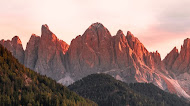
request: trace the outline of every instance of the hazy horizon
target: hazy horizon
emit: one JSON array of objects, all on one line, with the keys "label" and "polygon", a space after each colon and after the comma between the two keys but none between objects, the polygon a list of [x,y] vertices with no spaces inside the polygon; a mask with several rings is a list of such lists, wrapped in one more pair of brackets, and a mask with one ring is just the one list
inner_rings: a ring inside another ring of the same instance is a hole
[{"label": "hazy horizon", "polygon": [[190,30],[190,1],[186,0],[169,0],[165,1],[163,0],[159,1],[145,0],[141,1],[135,0],[121,0],[115,1],[103,0],[105,1],[98,0],[94,1],[82,0],[81,1],[73,0],[68,1],[64,0],[57,0],[53,1],[47,0],[43,0],[39,1],[35,0],[25,2],[24,0],[11,0],[7,1],[0,1],[0,37],[5,40],[10,39],[15,35],[19,36],[25,48],[28,41],[32,33],[36,34],[41,37],[41,25],[47,24],[52,32],[60,39],[65,41],[69,44],[77,35],[82,35],[87,28],[93,23],[98,22],[102,23],[110,32],[114,36],[120,28],[126,36],[127,31],[131,31],[145,46],[149,51],[157,51],[161,54],[162,60],[176,45],[179,50],[185,38],[189,38]]}]

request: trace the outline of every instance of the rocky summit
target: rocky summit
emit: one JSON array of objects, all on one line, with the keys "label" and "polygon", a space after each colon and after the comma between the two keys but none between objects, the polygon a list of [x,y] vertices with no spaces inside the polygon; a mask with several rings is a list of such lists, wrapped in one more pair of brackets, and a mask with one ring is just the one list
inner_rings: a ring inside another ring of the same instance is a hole
[{"label": "rocky summit", "polygon": [[12,52],[13,56],[17,58],[22,65],[24,62],[24,52],[21,40],[20,39],[18,36],[14,36],[16,37],[13,37],[11,41],[9,40],[5,41],[7,40],[1,40],[0,43],[1,44],[8,49],[8,50]]},{"label": "rocky summit", "polygon": [[[42,25],[41,32],[41,36],[34,35],[33,33],[27,45],[25,51],[23,50],[21,42],[18,37],[12,39],[12,41],[6,41],[2,40],[1,43],[12,52],[15,57],[22,63],[26,66],[42,74],[50,77],[65,85],[68,85],[88,75],[96,73],[104,73],[109,74],[117,79],[127,83],[140,82],[152,83],[154,84],[163,90],[182,96],[186,98],[190,98],[189,94],[190,94],[190,76],[190,40],[188,39],[185,40],[180,52],[175,48],[167,55],[162,62],[160,55],[157,51],[155,52],[149,52],[141,42],[129,30],[125,36],[122,30],[118,30],[115,36],[112,36],[109,31],[105,26],[100,23],[94,23],[88,27],[84,34],[78,36],[72,40],[70,46],[63,41],[58,39],[54,33],[50,31],[49,27],[46,25]],[[188,86],[184,83],[189,83]]]},{"label": "rocky summit", "polygon": [[41,37],[38,36],[34,34],[31,37],[28,43],[27,44],[25,52],[25,60],[24,62],[27,67],[32,69],[44,75],[46,75],[53,78],[54,79],[58,80],[61,79],[66,71],[62,60],[64,60],[64,55],[65,53],[68,49],[69,45],[63,41],[58,39],[49,29],[50,28],[46,25],[42,25],[42,29],[41,30],[42,34]]}]

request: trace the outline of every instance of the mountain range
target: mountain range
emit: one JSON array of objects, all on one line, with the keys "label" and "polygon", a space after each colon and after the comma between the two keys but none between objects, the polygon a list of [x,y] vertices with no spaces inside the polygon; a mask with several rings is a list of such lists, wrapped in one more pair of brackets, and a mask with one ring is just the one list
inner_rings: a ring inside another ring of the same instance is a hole
[{"label": "mountain range", "polygon": [[82,78],[91,74],[98,73],[105,73],[110,75],[114,77],[118,80],[128,83],[140,82],[151,83],[157,86],[161,89],[185,98],[190,100],[190,38],[185,39],[180,52],[175,47],[162,61],[159,52],[149,52],[145,47],[132,33],[128,31],[126,37],[120,29],[113,37],[110,33],[107,28],[100,23],[94,23],[87,28],[83,35],[78,36],[72,40],[70,45],[63,41],[58,39],[54,33],[50,31],[49,27],[46,25],[42,25],[41,32],[41,37],[34,34],[32,35],[28,43],[27,42],[26,50],[23,49],[21,41],[18,36],[13,37],[12,40],[1,40],[0,43],[10,51],[19,61],[27,67],[41,74],[52,78],[64,85],[68,85]]}]

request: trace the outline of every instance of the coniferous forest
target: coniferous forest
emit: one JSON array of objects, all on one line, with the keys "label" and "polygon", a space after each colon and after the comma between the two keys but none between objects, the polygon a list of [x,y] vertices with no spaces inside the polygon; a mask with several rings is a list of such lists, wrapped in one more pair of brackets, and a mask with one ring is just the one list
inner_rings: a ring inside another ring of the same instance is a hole
[{"label": "coniferous forest", "polygon": [[0,46],[0,105],[3,106],[11,106],[9,105],[17,106],[22,105],[27,106],[75,106],[73,105],[82,106],[93,106],[97,104],[91,101],[92,100],[85,99],[73,92],[68,89],[55,81],[45,76],[40,75],[37,73],[27,68],[26,68],[18,62],[18,60],[14,58],[10,52],[1,45]]},{"label": "coniferous forest", "polygon": [[88,98],[92,100],[98,104],[100,106],[127,106],[125,105],[134,106],[188,106],[189,104],[184,100],[173,94],[168,93],[160,89],[154,85],[153,84],[143,83],[135,83],[127,84],[123,82],[117,80],[112,77],[112,76],[104,74],[92,74],[80,80],[69,86],[70,89],[76,92],[80,95],[86,98]]}]

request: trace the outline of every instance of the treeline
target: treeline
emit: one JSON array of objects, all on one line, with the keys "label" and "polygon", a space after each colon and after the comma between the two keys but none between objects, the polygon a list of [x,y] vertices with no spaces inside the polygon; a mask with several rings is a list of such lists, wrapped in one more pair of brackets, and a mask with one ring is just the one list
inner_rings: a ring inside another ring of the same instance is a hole
[{"label": "treeline", "polygon": [[183,98],[179,98],[177,95],[166,92],[157,87],[153,84],[149,83],[133,83],[129,84],[129,87],[140,94],[152,99],[157,100],[155,101],[159,102],[165,106],[165,105],[176,106],[187,106],[187,105],[189,106],[190,104],[187,104],[187,101]]},{"label": "treeline", "polygon": [[112,76],[104,74],[92,74],[80,80],[69,86],[69,90],[70,89],[74,91],[80,95],[86,98],[88,98],[94,101],[100,106],[127,106],[125,105],[134,106],[187,106],[190,105],[183,100],[175,95],[173,95],[169,93],[163,91],[154,85],[145,83],[143,84],[136,83],[132,84],[127,84],[123,82],[117,80],[112,77]]},{"label": "treeline", "polygon": [[77,106],[90,106],[95,105],[97,104],[87,99],[85,99],[79,96],[75,93],[70,91],[70,90],[53,80],[45,76],[40,75],[37,73],[27,68],[26,68],[18,62],[18,60],[14,58],[10,52],[1,45],[0,46],[0,105],[3,106],[11,106],[9,105],[17,106],[22,105],[27,106],[25,105],[32,106]]}]

